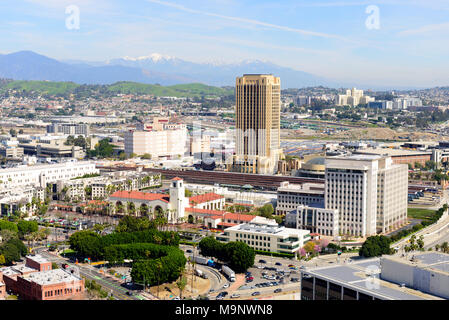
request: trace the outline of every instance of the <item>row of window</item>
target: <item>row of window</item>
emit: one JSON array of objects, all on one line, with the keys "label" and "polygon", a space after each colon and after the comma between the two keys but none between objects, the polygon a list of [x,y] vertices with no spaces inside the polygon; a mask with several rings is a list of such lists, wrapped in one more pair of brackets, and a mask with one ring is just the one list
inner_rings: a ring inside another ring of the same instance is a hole
[{"label": "row of window", "polygon": [[[73,289],[71,288],[66,288],[64,289],[60,289],[48,291],[45,291],[44,294],[45,297],[50,297],[64,295],[71,294],[73,293]],[[75,290],[76,293],[81,292],[81,287],[76,287]]]},{"label": "row of window", "polygon": [[272,239],[269,237],[256,235],[252,235],[244,233],[237,233],[236,236],[238,238],[251,239],[260,240],[269,241]]}]

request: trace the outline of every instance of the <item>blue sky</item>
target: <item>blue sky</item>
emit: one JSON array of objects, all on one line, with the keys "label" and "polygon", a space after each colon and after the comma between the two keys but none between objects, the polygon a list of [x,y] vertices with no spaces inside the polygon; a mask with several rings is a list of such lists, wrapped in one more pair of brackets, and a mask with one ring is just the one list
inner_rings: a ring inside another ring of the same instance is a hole
[{"label": "blue sky", "polygon": [[[426,87],[449,84],[449,0],[381,0],[377,1],[351,0],[298,0],[294,1],[240,0],[86,0],[2,0],[0,4],[3,17],[0,23],[1,53],[30,50],[58,59],[75,59],[101,61],[126,56],[135,57],[148,55],[155,52],[197,62],[235,62],[245,59],[260,59],[332,79],[344,80],[364,84]],[[66,7],[70,5],[77,5],[80,11],[80,30],[66,29]],[[365,22],[369,16],[365,9],[374,4],[379,10],[380,29],[368,29]]]}]

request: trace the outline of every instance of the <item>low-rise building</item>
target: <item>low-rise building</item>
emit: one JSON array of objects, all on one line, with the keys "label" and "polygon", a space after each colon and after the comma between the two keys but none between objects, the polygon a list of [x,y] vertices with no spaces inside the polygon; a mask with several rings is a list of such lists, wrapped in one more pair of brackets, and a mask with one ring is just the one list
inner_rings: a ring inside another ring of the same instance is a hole
[{"label": "low-rise building", "polygon": [[337,265],[301,270],[301,300],[442,300],[448,298],[449,279],[448,272],[449,255],[437,253],[423,253],[415,256],[418,263],[414,265],[405,259],[391,256],[384,256],[380,258],[365,259]]},{"label": "low-rise building", "polygon": [[95,162],[85,161],[72,161],[63,163],[27,166],[20,166],[12,168],[0,169],[0,189],[8,189],[31,185],[34,186],[46,187],[48,183],[55,183],[60,180],[67,180],[87,174],[99,173],[99,170],[95,166]]},{"label": "low-rise building", "polygon": [[306,206],[313,203],[324,203],[324,184],[318,184],[306,183],[302,185],[296,184],[292,184],[286,181],[281,183],[281,184],[277,191],[277,198],[276,215],[285,214],[296,209],[298,205],[304,205]]},{"label": "low-rise building", "polygon": [[[53,300],[80,299],[84,299],[84,280],[75,272],[63,269],[58,269],[52,270],[52,266],[51,262],[39,255],[26,256],[26,263],[24,264],[0,268],[0,297],[1,298],[2,292],[2,288],[17,295],[23,300]],[[4,286],[1,285],[3,282]]]},{"label": "low-rise building", "polygon": [[296,210],[287,213],[285,222],[286,226],[302,229],[310,230],[311,233],[317,233],[321,235],[334,237],[339,235],[339,224],[338,209],[325,209],[323,205],[313,205],[307,206],[299,205]]},{"label": "low-rise building", "polygon": [[310,240],[310,231],[283,227],[269,223],[258,221],[251,221],[253,222],[241,224],[231,227],[225,229],[224,232],[216,236],[216,239],[223,242],[242,241],[254,249],[264,251],[270,252],[296,254],[305,243]]},{"label": "low-rise building", "polygon": [[3,281],[0,280],[0,300],[4,300],[6,297],[6,286]]}]

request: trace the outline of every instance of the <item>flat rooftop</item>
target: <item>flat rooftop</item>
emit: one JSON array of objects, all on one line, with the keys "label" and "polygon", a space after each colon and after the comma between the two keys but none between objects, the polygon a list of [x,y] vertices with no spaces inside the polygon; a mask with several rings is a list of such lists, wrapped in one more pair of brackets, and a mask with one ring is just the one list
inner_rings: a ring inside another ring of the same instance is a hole
[{"label": "flat rooftop", "polygon": [[45,258],[41,255],[39,254],[35,254],[37,255],[29,255],[25,257],[27,258],[34,261],[38,263],[48,263],[49,261],[49,260]]},{"label": "flat rooftop", "polygon": [[409,255],[407,259],[394,256],[389,256],[385,258],[417,267],[423,269],[430,269],[447,274],[449,277],[449,254],[442,253],[436,252],[424,252],[419,254]]},{"label": "flat rooftop", "polygon": [[[301,274],[314,276],[364,293],[375,296],[381,299],[392,300],[444,300],[438,297],[424,293],[420,291],[405,287],[379,279],[380,269],[380,258],[374,258],[372,259],[365,259],[337,265],[315,268],[308,270],[302,270]],[[377,279],[379,285],[375,286],[373,282],[373,278]]]},{"label": "flat rooftop", "polygon": [[66,162],[59,163],[45,164],[41,164],[29,166],[23,165],[11,168],[0,169],[0,173],[7,173],[21,171],[43,170],[48,169],[68,168],[89,165],[95,165],[95,163],[91,161],[76,161],[68,162],[70,161]]},{"label": "flat rooftop", "polygon": [[303,236],[311,232],[309,230],[305,230],[292,228],[280,227],[277,225],[256,224],[252,223],[243,223],[245,224],[240,224],[236,226],[225,229],[225,231],[230,230],[243,232],[263,234],[268,235],[289,236],[293,234],[299,236]]},{"label": "flat rooftop", "polygon": [[28,280],[39,284],[40,285],[49,285],[63,283],[72,282],[81,280],[81,279],[61,269],[56,269],[52,270],[32,273],[23,277]]},{"label": "flat rooftop", "polygon": [[13,267],[3,267],[1,268],[0,269],[0,273],[2,273],[4,275],[11,276],[16,275],[20,275],[20,273],[12,268]]},{"label": "flat rooftop", "polygon": [[309,183],[299,184],[291,184],[289,183],[285,185],[278,187],[277,191],[293,192],[298,193],[305,193],[320,194],[324,194],[324,185],[322,184]]},{"label": "flat rooftop", "polygon": [[405,156],[426,155],[430,155],[432,151],[427,151],[411,150],[403,149],[383,148],[365,148],[367,149],[363,149],[355,151],[354,153],[358,155],[365,155],[369,154],[378,155],[386,155],[394,157]]},{"label": "flat rooftop", "polygon": [[24,264],[20,264],[22,265],[17,265],[12,267],[12,269],[18,272],[23,273],[34,272],[37,270],[29,267]]}]

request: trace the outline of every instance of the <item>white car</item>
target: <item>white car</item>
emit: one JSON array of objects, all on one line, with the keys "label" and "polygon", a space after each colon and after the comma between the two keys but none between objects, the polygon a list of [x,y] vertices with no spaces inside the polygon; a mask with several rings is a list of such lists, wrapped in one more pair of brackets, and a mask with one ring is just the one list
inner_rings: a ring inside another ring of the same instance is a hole
[{"label": "white car", "polygon": [[230,296],[232,298],[239,298],[240,296],[241,295],[235,293]]},{"label": "white car", "polygon": [[223,287],[224,289],[229,287],[229,284],[227,282]]}]

